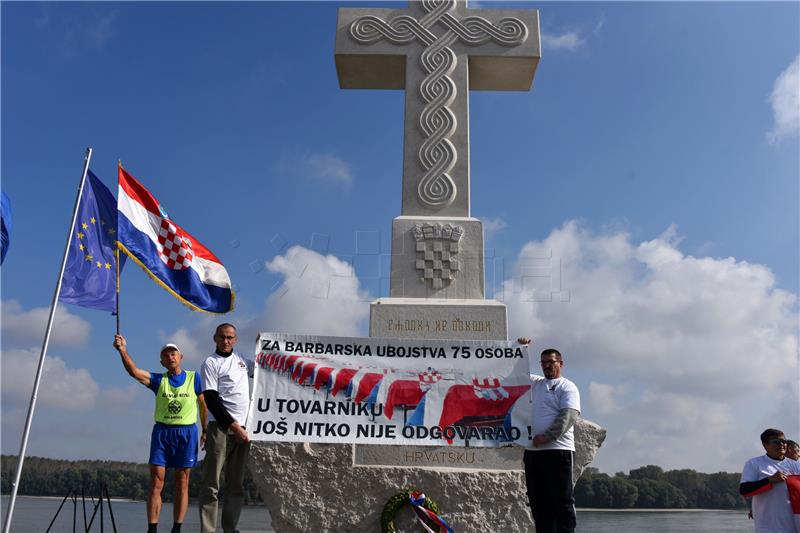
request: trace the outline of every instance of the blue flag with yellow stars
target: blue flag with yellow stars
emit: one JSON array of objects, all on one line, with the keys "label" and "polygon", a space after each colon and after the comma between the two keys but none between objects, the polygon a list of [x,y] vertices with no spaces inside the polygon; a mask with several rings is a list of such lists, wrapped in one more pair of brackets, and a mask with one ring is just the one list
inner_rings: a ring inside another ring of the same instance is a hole
[{"label": "blue flag with yellow stars", "polygon": [[4,262],[10,243],[10,235],[12,227],[11,210],[10,200],[5,192],[1,192],[0,211],[0,266]]},{"label": "blue flag with yellow stars", "polygon": [[79,205],[75,228],[72,235],[59,299],[63,302],[94,309],[115,312],[116,302],[116,273],[115,254],[117,234],[117,207],[115,199],[109,189],[89,170]]}]

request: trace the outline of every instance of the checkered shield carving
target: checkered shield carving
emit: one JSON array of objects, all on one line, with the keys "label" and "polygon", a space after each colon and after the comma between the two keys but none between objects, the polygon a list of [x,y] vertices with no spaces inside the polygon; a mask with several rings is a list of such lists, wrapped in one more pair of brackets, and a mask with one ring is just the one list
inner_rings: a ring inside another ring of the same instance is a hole
[{"label": "checkered shield carving", "polygon": [[463,227],[449,224],[416,224],[412,231],[416,244],[416,257],[415,266],[420,275],[420,281],[428,284],[432,289],[441,289],[450,283],[461,269],[461,265],[458,256],[460,248],[460,241],[463,234]]}]

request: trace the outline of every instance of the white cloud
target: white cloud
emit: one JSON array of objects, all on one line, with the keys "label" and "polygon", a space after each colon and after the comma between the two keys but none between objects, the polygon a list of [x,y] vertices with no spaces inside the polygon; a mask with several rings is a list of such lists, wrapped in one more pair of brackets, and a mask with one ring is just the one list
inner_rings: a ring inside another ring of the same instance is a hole
[{"label": "white cloud", "polygon": [[589,37],[599,34],[604,25],[605,21],[604,17],[600,17],[591,29],[582,28],[563,31],[559,33],[551,33],[544,30],[541,34],[541,39],[542,47],[545,52],[549,50],[564,50],[573,52],[583,47]]},{"label": "white cloud", "polygon": [[[332,255],[322,255],[312,250],[299,246],[294,246],[265,264],[267,269],[282,276],[283,280],[265,301],[263,309],[254,316],[237,315],[233,320],[238,330],[239,343],[237,347],[238,352],[249,356],[258,333],[266,331],[313,335],[352,336],[365,336],[368,332],[369,303],[376,298],[361,287],[352,265]],[[190,329],[180,328],[169,334],[161,334],[165,342],[173,342],[181,348],[185,356],[185,368],[197,368],[213,349],[212,332],[220,320],[203,316]]]},{"label": "white cloud", "polygon": [[265,264],[270,271],[284,275],[284,282],[267,300],[264,315],[260,319],[263,326],[273,331],[348,336],[364,334],[365,323],[369,315],[369,302],[375,298],[360,287],[352,265],[331,255],[324,256],[311,250],[298,246],[293,246],[282,256],[278,256]]},{"label": "white cloud", "polygon": [[[4,346],[11,346],[28,348],[35,345],[41,345],[50,311],[50,307],[39,307],[25,311],[17,300],[3,300],[2,305],[2,331]],[[71,314],[63,304],[58,304],[51,335],[50,346],[57,346],[81,347],[86,345],[91,329],[90,323],[78,316]]]},{"label": "white cloud", "polygon": [[[553,345],[562,349],[567,362],[566,375],[586,376],[590,412],[609,427],[609,445],[603,452],[604,461],[616,468],[631,463],[634,451],[613,443],[629,434],[637,438],[658,440],[663,455],[636,452],[646,464],[689,466],[687,460],[707,469],[722,468],[712,454],[690,454],[690,435],[746,441],[764,421],[761,392],[791,389],[797,379],[797,296],[776,287],[775,278],[767,267],[727,258],[695,257],[682,254],[674,226],[654,240],[637,243],[625,232],[597,235],[573,220],[556,229],[544,241],[525,244],[515,267],[515,278],[505,283],[502,297],[508,305],[511,337],[531,336],[537,339],[536,346]],[[533,260],[546,264],[547,287],[527,285],[525,278]],[[797,398],[783,405],[796,416]],[[729,463],[735,465],[741,457],[730,456]]]},{"label": "white cloud", "polygon": [[543,33],[541,35],[542,48],[546,51],[549,49],[560,50],[574,51],[581,47],[585,43],[585,39],[576,31],[567,31],[558,35]]},{"label": "white cloud", "polygon": [[125,387],[111,387],[106,389],[102,389],[99,396],[100,400],[99,404],[102,405],[111,412],[121,414],[128,413],[135,403],[137,393],[143,388],[139,383],[133,383]]},{"label": "white cloud", "polygon": [[776,79],[769,99],[773,110],[774,122],[772,130],[768,132],[767,137],[770,143],[776,143],[788,137],[796,136],[800,131],[800,55],[798,55],[786,69]]},{"label": "white cloud", "polygon": [[737,413],[733,413],[728,403],[723,401],[711,401],[701,395],[691,395],[664,392],[656,393],[646,391],[636,403],[616,416],[624,416],[624,422],[617,431],[611,431],[601,451],[607,464],[614,467],[605,469],[610,472],[650,464],[656,464],[666,468],[695,468],[702,471],[713,472],[724,470],[737,471],[744,463],[744,459],[758,453],[736,450],[741,443],[758,440],[758,432],[740,431],[745,425],[737,424]]},{"label": "white cloud", "polygon": [[[266,331],[313,335],[352,336],[365,336],[368,332],[369,303],[376,298],[361,287],[352,265],[332,255],[324,255],[300,246],[293,246],[283,255],[277,256],[264,265],[269,271],[283,276],[283,282],[267,297],[263,309],[254,316],[238,315],[235,321],[239,336],[238,352],[249,356],[258,333]],[[186,368],[198,367],[207,355],[213,350],[212,333],[218,322],[203,318],[189,329],[182,328],[162,336],[166,342],[175,342],[183,351],[187,360]]]},{"label": "white cloud", "polygon": [[205,357],[209,355],[213,349],[212,336],[213,327],[208,327],[205,323],[202,328],[198,327],[194,334],[185,328],[180,328],[171,334],[165,337],[165,343],[173,343],[177,345],[184,357],[183,366],[190,369],[201,364]]},{"label": "white cloud", "polygon": [[342,186],[348,186],[352,185],[355,179],[350,164],[335,154],[329,153],[313,153],[306,154],[299,159],[298,165],[298,171],[310,179]]},{"label": "white cloud", "polygon": [[48,26],[50,19],[49,7],[45,4],[39,4],[39,16],[34,19],[34,26],[38,29],[42,29]]},{"label": "white cloud", "polygon": [[[37,398],[37,405],[57,410],[74,411],[87,411],[95,405],[100,389],[87,370],[70,368],[61,357],[49,355],[45,358],[44,368]],[[28,404],[32,392],[39,358],[39,351],[34,349],[27,350],[11,349],[2,351],[2,398],[3,408],[21,407]]]},{"label": "white cloud", "polygon": [[109,13],[104,15],[98,15],[88,31],[88,36],[97,48],[103,48],[108,41],[114,34],[114,25],[116,18],[116,13]]},{"label": "white cloud", "polygon": [[41,30],[46,29],[59,37],[61,42],[59,52],[72,56],[82,53],[102,53],[110,41],[116,35],[115,28],[118,13],[103,9],[98,10],[94,5],[78,13],[51,17],[46,13],[35,21],[36,27]]},{"label": "white cloud", "polygon": [[623,391],[624,387],[590,381],[589,386],[589,391],[588,402],[591,406],[591,411],[595,412],[601,415],[608,415],[614,413],[617,409],[617,398]]},{"label": "white cloud", "polygon": [[482,217],[479,219],[483,222],[483,227],[485,240],[489,240],[496,234],[500,231],[507,227],[507,223],[500,217],[491,218],[487,217]]},{"label": "white cloud", "polygon": [[[45,385],[49,381],[42,383],[41,393],[48,397],[47,401],[39,401],[33,419],[27,455],[69,459],[101,459],[146,462],[149,446],[150,429],[152,424],[153,393],[141,385],[133,383],[121,388],[101,388],[93,400],[78,408],[69,409],[50,401]],[[24,404],[14,405],[6,402],[5,373],[3,379],[3,399],[0,435],[3,453],[18,454],[20,441],[27,410],[27,397]],[[81,384],[73,382],[74,387]]]},{"label": "white cloud", "polygon": [[[608,438],[595,464],[608,473],[657,463],[666,468],[695,468],[702,471],[737,470],[749,456],[760,454],[756,437],[765,426],[782,427],[789,435],[798,435],[797,302],[795,295],[778,288],[768,267],[727,258],[695,257],[682,253],[677,229],[671,226],[656,238],[638,242],[619,228],[600,235],[571,220],[540,242],[529,242],[522,248],[514,266],[515,278],[505,281],[501,298],[508,306],[510,338],[533,336],[536,347],[557,346],[566,357],[565,375],[576,380],[584,395],[584,416],[609,428]],[[365,335],[371,295],[362,289],[350,263],[296,245],[266,264],[267,269],[284,277],[281,285],[266,299],[264,311],[251,320],[241,319],[240,338],[250,340],[259,330],[328,335]],[[548,287],[527,284],[526,275],[548,280]],[[192,338],[187,332],[178,330],[170,339]],[[698,439],[721,446],[697,446]],[[207,325],[197,334],[208,337]]]}]

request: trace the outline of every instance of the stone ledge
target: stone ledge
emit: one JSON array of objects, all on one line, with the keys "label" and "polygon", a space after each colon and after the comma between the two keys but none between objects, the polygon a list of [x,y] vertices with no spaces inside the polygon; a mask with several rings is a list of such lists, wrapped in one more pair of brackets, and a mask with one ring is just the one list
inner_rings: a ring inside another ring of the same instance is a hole
[{"label": "stone ledge", "polygon": [[393,338],[418,338],[442,340],[507,340],[507,321],[506,306],[494,300],[470,299],[454,300],[406,298],[381,298],[370,304],[370,337]]}]

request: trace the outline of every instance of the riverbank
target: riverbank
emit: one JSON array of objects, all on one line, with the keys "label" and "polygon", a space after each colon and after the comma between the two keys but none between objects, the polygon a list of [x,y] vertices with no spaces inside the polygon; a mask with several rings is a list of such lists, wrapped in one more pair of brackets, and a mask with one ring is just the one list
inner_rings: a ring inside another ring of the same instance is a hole
[{"label": "riverbank", "polygon": [[[752,531],[752,521],[747,520],[746,513],[740,510],[686,509],[578,509],[578,532],[593,533],[615,533],[631,531],[638,533],[706,533],[710,531],[722,533],[748,533]],[[16,533],[41,533],[46,530],[58,507],[62,498],[52,497],[18,496],[12,530]],[[121,532],[142,530],[145,520],[145,502],[120,499],[112,499],[112,509],[117,530]],[[243,509],[240,522],[240,530],[244,533],[274,533],[268,511],[264,506],[250,505]],[[82,505],[73,506],[71,500],[64,506],[52,531],[72,531],[73,509],[79,529],[83,524]],[[184,530],[190,532],[199,530],[198,507],[192,503],[186,516]],[[165,503],[160,522],[161,529],[168,530],[172,523],[171,505]],[[105,526],[110,529],[110,516],[106,506],[103,517]],[[4,511],[9,501],[6,494],[1,498]],[[98,530],[97,518],[92,530]],[[87,512],[90,508],[90,500],[87,500]]]}]

